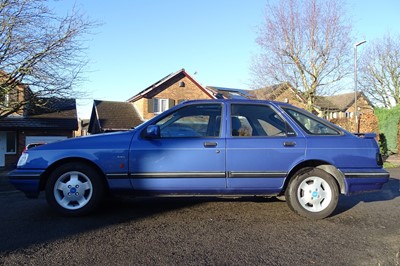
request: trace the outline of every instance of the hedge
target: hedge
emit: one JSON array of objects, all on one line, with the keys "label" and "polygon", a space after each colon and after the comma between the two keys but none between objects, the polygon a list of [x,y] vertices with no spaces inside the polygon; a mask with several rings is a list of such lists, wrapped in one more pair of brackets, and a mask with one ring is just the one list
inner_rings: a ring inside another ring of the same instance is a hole
[{"label": "hedge", "polygon": [[375,115],[377,116],[380,134],[382,152],[387,155],[397,153],[398,149],[397,147],[398,131],[398,127],[400,119],[400,105],[390,109],[382,108],[375,108]]}]

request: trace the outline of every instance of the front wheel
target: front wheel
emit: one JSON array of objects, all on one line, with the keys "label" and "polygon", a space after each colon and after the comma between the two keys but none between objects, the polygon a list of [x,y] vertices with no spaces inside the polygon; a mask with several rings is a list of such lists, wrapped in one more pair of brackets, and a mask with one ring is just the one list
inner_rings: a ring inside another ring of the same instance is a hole
[{"label": "front wheel", "polygon": [[309,171],[300,174],[296,176],[291,180],[285,193],[287,203],[292,210],[302,216],[313,219],[322,219],[330,215],[335,209],[338,203],[339,193],[338,186],[334,178],[323,170],[314,168]]},{"label": "front wheel", "polygon": [[67,163],[59,167],[52,172],[46,185],[46,198],[50,206],[58,212],[67,216],[75,216],[88,214],[94,210],[99,204],[104,194],[104,185],[98,173],[92,168],[84,164],[72,163]]}]

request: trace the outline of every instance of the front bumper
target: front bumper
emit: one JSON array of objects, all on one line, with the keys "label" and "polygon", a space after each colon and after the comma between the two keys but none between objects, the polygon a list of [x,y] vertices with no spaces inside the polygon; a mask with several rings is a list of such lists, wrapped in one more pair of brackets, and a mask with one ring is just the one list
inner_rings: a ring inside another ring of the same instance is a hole
[{"label": "front bumper", "polygon": [[360,171],[359,169],[355,169],[357,170],[343,171],[345,177],[346,191],[346,195],[362,192],[373,191],[380,190],[384,184],[389,181],[390,175],[386,170],[382,169],[376,169],[368,171]]},{"label": "front bumper", "polygon": [[8,178],[10,183],[16,187],[16,189],[17,189],[25,193],[26,196],[30,198],[37,198],[40,192],[40,178],[44,170],[34,170],[30,169],[28,170],[20,169],[16,169],[8,173]]}]

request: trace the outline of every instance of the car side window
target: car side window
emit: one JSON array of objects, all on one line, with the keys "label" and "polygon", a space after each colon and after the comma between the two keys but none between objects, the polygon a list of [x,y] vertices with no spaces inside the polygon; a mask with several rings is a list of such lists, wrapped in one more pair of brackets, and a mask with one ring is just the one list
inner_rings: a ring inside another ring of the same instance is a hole
[{"label": "car side window", "polygon": [[232,104],[231,109],[231,136],[238,137],[248,137],[267,136],[271,137],[276,136],[286,136],[287,130],[287,126],[284,120],[276,113],[274,109],[267,105],[255,104]]},{"label": "car side window", "polygon": [[308,115],[295,109],[289,108],[283,108],[290,117],[308,134],[313,135],[340,135],[340,132],[336,129],[324,123],[317,118],[315,118],[310,115]]},{"label": "car side window", "polygon": [[156,125],[160,127],[160,138],[165,138],[197,137],[216,137],[220,135],[221,121],[221,114],[222,108],[220,104],[202,104],[200,105],[191,105],[185,106],[177,110],[173,113],[157,122]]}]

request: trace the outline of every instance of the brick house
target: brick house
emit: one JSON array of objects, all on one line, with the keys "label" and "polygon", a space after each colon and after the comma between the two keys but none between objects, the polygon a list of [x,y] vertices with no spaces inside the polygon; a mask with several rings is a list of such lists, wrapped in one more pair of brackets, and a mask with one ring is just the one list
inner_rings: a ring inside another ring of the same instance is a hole
[{"label": "brick house", "polygon": [[78,128],[78,124],[75,99],[45,98],[41,98],[42,104],[39,106],[26,106],[23,110],[4,118],[0,119],[0,167],[10,168],[14,167],[20,155],[27,144],[38,142],[47,143],[72,137],[74,137],[74,133]]},{"label": "brick house", "polygon": [[129,99],[127,101],[133,104],[138,111],[143,121],[150,119],[160,113],[186,100],[207,99],[215,99],[213,93],[199,83],[183,69],[178,71],[167,76],[153,84]]},{"label": "brick house", "polygon": [[[356,132],[354,115],[355,103],[355,93],[345,93],[332,96],[317,96],[315,102],[312,112],[315,114],[341,126],[349,131]],[[264,88],[254,90],[249,92],[257,99],[273,100],[290,103],[301,108],[306,108],[307,100],[301,95],[303,94],[287,83],[280,84]],[[374,114],[374,106],[362,92],[357,92],[357,107],[359,114],[359,132],[378,132],[378,125],[376,116]]]},{"label": "brick house", "polygon": [[[176,105],[185,100],[228,98],[245,98],[267,100],[272,100],[290,103],[301,108],[306,108],[307,102],[301,92],[294,88],[288,83],[284,83],[272,86],[254,90],[245,90],[212,86],[204,87],[186,72],[184,68],[174,73],[172,73],[161,79],[127,100],[127,102],[113,102],[114,107],[108,106],[108,111],[101,112],[100,109],[104,108],[105,101],[95,102],[89,126],[89,133],[95,133],[122,130],[126,130],[139,124]],[[353,119],[354,115],[354,93],[331,96],[317,97],[313,113],[332,121],[351,131],[355,131]],[[361,114],[360,131],[365,132],[377,131],[377,121],[373,111],[373,106],[361,91],[358,95],[357,106]],[[112,126],[106,126],[105,123],[116,123]],[[130,117],[125,120],[124,116]],[[123,114],[130,111],[130,114]],[[126,105],[131,103],[133,106]],[[118,116],[112,115],[118,113]]]},{"label": "brick house", "polygon": [[301,108],[305,109],[307,101],[302,95],[299,91],[294,88],[288,83],[283,83],[271,86],[250,91],[250,92],[256,99],[265,100],[271,100],[275,101],[286,102]]}]

